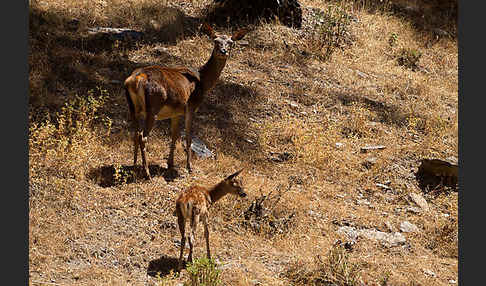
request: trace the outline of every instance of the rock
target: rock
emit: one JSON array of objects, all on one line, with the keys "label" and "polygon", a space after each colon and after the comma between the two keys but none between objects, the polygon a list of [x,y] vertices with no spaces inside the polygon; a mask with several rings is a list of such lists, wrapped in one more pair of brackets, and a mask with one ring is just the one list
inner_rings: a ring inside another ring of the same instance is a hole
[{"label": "rock", "polygon": [[442,180],[449,185],[453,185],[457,184],[458,180],[458,165],[449,163],[449,162],[437,159],[422,159],[416,175],[420,177],[438,177]]},{"label": "rock", "polygon": [[415,232],[419,232],[419,228],[415,225],[407,221],[403,221],[400,225],[400,229],[401,231],[406,233]]},{"label": "rock", "polygon": [[388,186],[384,184],[378,183],[377,182],[376,186],[381,188],[385,190],[390,190],[392,189]]},{"label": "rock", "polygon": [[387,147],[383,145],[375,145],[373,146],[367,146],[361,147],[361,153],[365,153],[372,150],[379,150],[384,149]]},{"label": "rock", "polygon": [[412,201],[418,206],[425,211],[429,211],[429,206],[427,202],[420,194],[416,193],[409,193],[409,196]]},{"label": "rock", "polygon": [[[196,155],[200,157],[205,158],[213,157],[214,153],[205,146],[204,142],[203,142],[198,138],[192,135],[191,148],[195,153]],[[185,132],[181,130],[181,140],[185,148]]]},{"label": "rock", "polygon": [[375,230],[362,230],[362,235],[367,238],[372,240],[376,240],[386,244],[390,246],[395,246],[400,245],[405,243],[406,241],[405,237],[400,233],[399,232],[391,233],[387,233]]},{"label": "rock", "polygon": [[409,212],[416,214],[419,214],[421,211],[421,209],[417,207],[409,207],[406,209],[408,213]]},{"label": "rock", "polygon": [[389,232],[393,232],[394,230],[393,225],[388,221],[387,221],[384,223]]},{"label": "rock", "polygon": [[426,269],[422,269],[425,274],[433,277],[436,277],[436,275],[433,271]]},{"label": "rock", "polygon": [[356,228],[348,226],[343,226],[339,228],[337,232],[341,234],[343,234],[347,236],[350,240],[355,242],[357,239],[359,235],[359,231]]},{"label": "rock", "polygon": [[236,19],[247,20],[251,22],[255,22],[262,18],[265,19],[273,19],[277,17],[281,23],[289,27],[301,28],[302,24],[302,9],[298,0],[249,0],[245,1],[235,0],[213,0],[218,5],[211,12],[209,16],[211,22],[223,24],[227,18]]},{"label": "rock", "polygon": [[335,143],[336,148],[340,148],[344,147],[344,143],[336,142],[338,143]]},{"label": "rock", "polygon": [[383,232],[373,229],[366,229],[358,230],[354,227],[347,226],[343,226],[338,229],[338,233],[346,235],[352,242],[356,242],[358,237],[363,237],[372,240],[378,241],[390,247],[400,245],[406,243],[406,238],[402,234],[398,232],[392,233],[387,233]]},{"label": "rock", "polygon": [[99,27],[95,27],[93,28],[88,28],[88,34],[105,34],[109,35],[115,39],[121,40],[130,39],[140,39],[143,35],[143,33],[141,32],[130,29],[124,28]]}]

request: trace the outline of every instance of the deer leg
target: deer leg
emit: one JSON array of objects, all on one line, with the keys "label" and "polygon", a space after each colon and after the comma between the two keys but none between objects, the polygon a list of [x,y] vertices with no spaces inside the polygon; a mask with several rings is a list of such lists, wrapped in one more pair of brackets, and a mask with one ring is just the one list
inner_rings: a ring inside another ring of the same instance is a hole
[{"label": "deer leg", "polygon": [[181,235],[181,243],[180,254],[179,259],[178,268],[179,272],[182,268],[183,264],[183,257],[185,245],[186,236],[185,235],[185,219],[182,217],[183,216],[178,214],[178,222],[179,228]]},{"label": "deer leg", "polygon": [[193,250],[195,242],[195,238],[197,223],[199,219],[199,215],[198,214],[192,216],[191,224],[191,231],[189,235],[189,242],[190,250],[189,254],[188,261],[192,263],[193,261],[192,256],[193,258]]},{"label": "deer leg", "polygon": [[137,163],[138,150],[139,146],[139,138],[140,136],[138,132],[136,131],[135,131],[133,136],[134,148],[134,161],[133,166],[135,167]]},{"label": "deer leg", "polygon": [[172,142],[171,140],[169,155],[167,165],[168,165],[168,169],[172,169],[174,165],[174,155],[176,144],[177,139],[178,139],[180,134],[179,129],[179,123],[180,117],[178,116],[176,117],[171,118],[171,136]]},{"label": "deer leg", "polygon": [[209,240],[209,234],[208,219],[207,215],[205,216],[203,216],[204,232],[206,242],[207,258],[210,259],[211,259],[210,251]]},{"label": "deer leg", "polygon": [[190,108],[188,103],[186,107],[185,114],[185,122],[186,142],[186,167],[189,173],[193,172],[192,171],[190,163],[192,155],[191,145],[192,143],[192,136],[191,129],[193,113],[192,108]]},{"label": "deer leg", "polygon": [[142,138],[140,138],[140,146],[142,158],[142,162],[145,172],[146,177],[150,180],[150,174],[147,161],[146,158],[146,147],[148,139],[149,134],[155,122],[155,118],[152,114],[148,114],[145,123],[145,128],[143,132]]},{"label": "deer leg", "polygon": [[145,176],[148,178],[146,179],[150,179],[150,173],[148,169],[148,165],[146,159],[146,151],[147,137],[144,137],[141,133],[139,136],[139,144],[141,152],[142,161],[142,165],[144,169],[145,173]]},{"label": "deer leg", "polygon": [[133,118],[132,120],[133,134],[134,152],[134,161],[133,166],[135,167],[137,163],[138,148],[139,148],[141,134],[139,134],[140,123],[139,122],[137,119]]}]

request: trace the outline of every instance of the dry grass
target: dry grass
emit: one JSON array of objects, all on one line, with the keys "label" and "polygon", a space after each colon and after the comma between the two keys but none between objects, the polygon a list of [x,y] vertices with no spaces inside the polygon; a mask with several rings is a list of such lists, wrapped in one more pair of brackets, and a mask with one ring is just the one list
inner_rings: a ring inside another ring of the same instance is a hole
[{"label": "dry grass", "polygon": [[[147,182],[132,168],[132,143],[127,130],[127,108],[121,84],[133,68],[148,64],[184,64],[199,67],[210,56],[211,42],[195,31],[211,1],[170,1],[168,9],[159,1],[30,1],[30,62],[29,205],[29,272],[31,285],[57,284],[174,285],[189,278],[184,270],[179,278],[168,273],[178,254],[179,233],[172,213],[177,192],[194,183],[211,185],[240,167],[246,167],[243,179],[249,194],[248,199],[225,198],[212,207],[211,246],[215,257],[222,266],[221,279],[225,285],[309,285],[328,285],[326,280],[342,285],[449,285],[449,279],[457,280],[458,263],[457,246],[457,193],[448,191],[422,192],[414,175],[421,158],[446,158],[458,155],[458,73],[457,40],[449,37],[436,38],[428,29],[419,29],[411,16],[404,17],[371,9],[378,1],[355,1],[355,5],[326,1],[303,0],[303,30],[296,30],[274,23],[256,25],[245,38],[249,45],[239,45],[233,52],[218,83],[196,115],[195,132],[217,156],[210,159],[194,158],[194,174],[185,173],[183,146],[177,146],[175,161],[179,175],[171,181],[164,172],[169,143],[167,122],[159,122],[150,138],[147,155],[155,178]],[[360,238],[350,251],[337,249],[334,241],[346,239],[335,231],[344,224],[389,232],[386,222],[397,232],[403,220],[411,221],[421,230],[417,233],[405,233],[407,245],[389,248],[370,240]],[[328,11],[330,5],[341,7],[352,19],[330,55],[323,56],[330,38],[319,38],[315,10]],[[90,36],[85,29],[96,26],[124,27],[147,32],[141,41],[120,41]],[[265,218],[259,217],[261,228],[257,229],[245,219],[245,213],[256,199],[269,194],[273,197],[262,205],[267,209],[274,206]],[[408,212],[410,192],[422,193],[431,209],[418,213]],[[414,70],[400,65],[398,59],[403,49],[418,50],[421,55]],[[362,154],[359,148],[366,145],[386,145],[385,149]],[[205,254],[201,234],[195,252],[196,257]],[[347,273],[349,280],[343,280],[342,264],[351,267]],[[392,190],[377,188],[377,183],[387,183]],[[72,19],[79,19],[79,28],[72,30]],[[219,27],[217,31],[230,33],[232,27]],[[426,274],[426,270],[434,271],[436,278]],[[167,13],[174,17],[169,24]]]}]

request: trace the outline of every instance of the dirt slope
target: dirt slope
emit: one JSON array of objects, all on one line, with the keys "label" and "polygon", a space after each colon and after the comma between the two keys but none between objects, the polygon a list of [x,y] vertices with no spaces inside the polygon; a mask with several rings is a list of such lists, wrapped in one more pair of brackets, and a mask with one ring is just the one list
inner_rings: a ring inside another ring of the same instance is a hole
[{"label": "dirt slope", "polygon": [[[450,159],[458,156],[458,58],[455,22],[443,22],[452,7],[421,6],[421,1],[398,1],[392,5],[386,1],[343,2],[303,0],[303,28],[293,29],[274,22],[250,25],[251,30],[233,52],[216,86],[196,114],[195,133],[216,156],[208,159],[194,158],[192,175],[186,173],[184,147],[177,145],[175,160],[177,176],[170,176],[166,170],[169,142],[168,121],[159,122],[149,138],[148,158],[153,180],[147,181],[132,167],[132,141],[127,129],[127,107],[121,83],[134,68],[151,64],[200,66],[209,58],[213,43],[196,29],[204,19],[211,1],[171,1],[166,8],[161,1],[148,0],[66,1],[30,1],[29,65],[30,98],[29,169],[29,285],[176,285],[187,280],[187,272],[176,278],[168,274],[178,256],[180,238],[173,212],[175,198],[180,191],[194,183],[210,185],[243,166],[242,178],[250,196],[244,199],[227,196],[211,209],[211,251],[221,266],[221,279],[225,285],[328,285],[326,281],[333,281],[337,285],[455,285],[458,276],[457,223],[457,188],[441,182],[437,185],[423,185],[415,175],[422,158]],[[393,246],[362,234],[354,239],[341,232],[343,227],[389,234],[400,233],[406,241]],[[144,33],[141,39],[116,39],[87,33],[93,27],[129,28]],[[415,204],[409,193],[418,194],[426,199],[427,209]],[[262,204],[265,215],[247,211],[267,194]],[[196,258],[205,254],[201,228],[196,249]],[[399,228],[405,220],[417,226],[417,232],[404,232]],[[230,33],[238,28],[229,21],[227,26],[214,28],[219,32]],[[362,152],[360,147],[382,145],[384,149]],[[328,24],[333,21],[339,23],[339,30]]]}]

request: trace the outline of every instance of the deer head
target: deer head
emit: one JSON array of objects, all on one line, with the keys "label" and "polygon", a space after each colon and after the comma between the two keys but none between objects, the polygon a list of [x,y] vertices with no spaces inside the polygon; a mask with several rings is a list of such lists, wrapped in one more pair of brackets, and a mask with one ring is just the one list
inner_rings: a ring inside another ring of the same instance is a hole
[{"label": "deer head", "polygon": [[237,195],[241,197],[245,197],[248,195],[244,192],[243,185],[240,179],[236,178],[237,175],[240,174],[243,169],[242,169],[230,175],[224,180],[224,183],[228,192]]},{"label": "deer head", "polygon": [[229,56],[230,52],[233,47],[235,42],[242,39],[248,31],[247,29],[241,29],[237,31],[231,36],[225,35],[217,35],[208,23],[204,23],[201,28],[203,32],[209,36],[214,42],[214,46],[213,55],[217,58],[226,60]]}]

